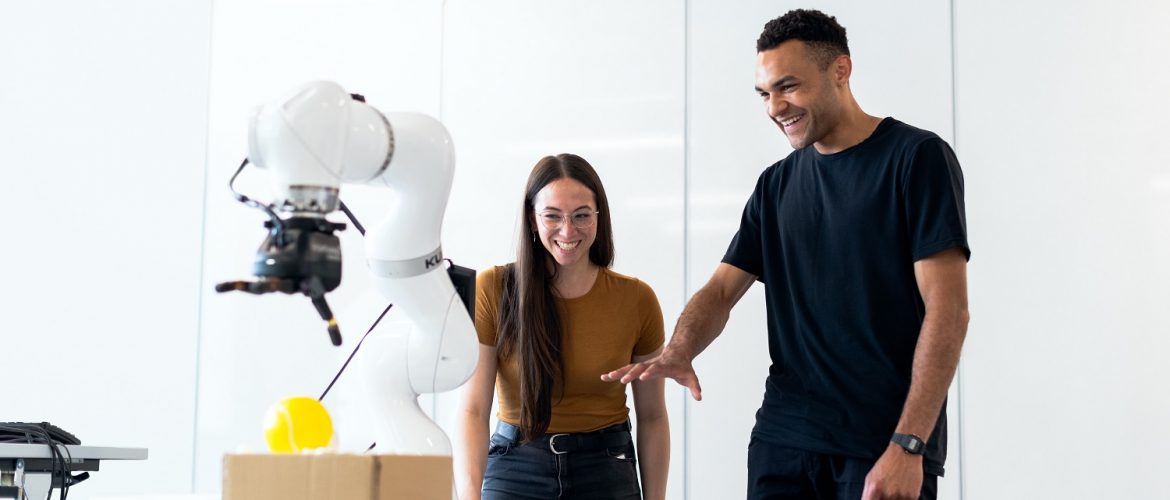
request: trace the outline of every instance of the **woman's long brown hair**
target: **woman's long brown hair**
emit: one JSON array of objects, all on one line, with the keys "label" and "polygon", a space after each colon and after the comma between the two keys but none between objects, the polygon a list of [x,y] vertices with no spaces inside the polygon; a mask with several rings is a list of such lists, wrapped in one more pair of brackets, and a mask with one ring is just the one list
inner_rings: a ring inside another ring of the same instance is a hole
[{"label": "woman's long brown hair", "polygon": [[599,214],[595,241],[589,249],[589,259],[593,264],[606,268],[612,265],[614,250],[608,201],[600,180],[592,166],[580,157],[570,153],[543,157],[534,167],[528,179],[522,209],[521,226],[516,261],[506,267],[498,315],[499,333],[496,347],[500,361],[515,358],[518,362],[520,378],[520,426],[523,442],[531,441],[545,433],[550,423],[554,387],[563,388],[562,336],[564,323],[552,291],[556,270],[556,263],[543,245],[535,226],[534,199],[545,186],[556,180],[567,178],[580,182],[593,192]]}]

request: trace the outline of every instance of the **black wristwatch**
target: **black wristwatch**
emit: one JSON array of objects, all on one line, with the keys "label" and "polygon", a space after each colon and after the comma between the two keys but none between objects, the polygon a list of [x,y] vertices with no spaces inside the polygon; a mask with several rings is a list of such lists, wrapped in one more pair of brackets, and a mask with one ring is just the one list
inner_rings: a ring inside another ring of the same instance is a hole
[{"label": "black wristwatch", "polygon": [[914,455],[922,455],[924,450],[925,444],[921,438],[912,434],[906,434],[894,433],[890,441],[901,446],[906,453]]}]

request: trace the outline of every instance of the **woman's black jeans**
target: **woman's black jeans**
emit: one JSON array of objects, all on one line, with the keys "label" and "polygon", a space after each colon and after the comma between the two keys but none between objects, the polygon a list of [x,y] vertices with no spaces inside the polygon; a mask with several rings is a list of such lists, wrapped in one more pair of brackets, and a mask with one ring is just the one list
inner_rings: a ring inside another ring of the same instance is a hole
[{"label": "woman's black jeans", "polygon": [[490,442],[482,492],[482,500],[525,499],[541,500],[560,499],[584,500],[589,499],[641,499],[635,450],[630,431],[629,421],[592,432],[567,434],[547,434],[529,443],[519,444],[519,428],[500,421]]}]

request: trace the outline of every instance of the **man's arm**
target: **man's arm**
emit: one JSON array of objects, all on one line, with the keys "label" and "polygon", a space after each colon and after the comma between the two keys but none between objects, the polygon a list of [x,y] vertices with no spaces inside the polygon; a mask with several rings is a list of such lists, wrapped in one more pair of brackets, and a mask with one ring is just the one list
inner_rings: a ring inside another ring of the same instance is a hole
[{"label": "man's arm", "polygon": [[[916,435],[926,441],[930,438],[957,367],[969,320],[966,277],[967,258],[961,249],[953,248],[915,262],[914,268],[916,280],[925,305],[926,311],[914,356],[910,389],[895,432]],[[922,480],[922,455],[907,455],[900,446],[890,443],[885,452],[868,475],[863,499],[919,498]]]},{"label": "man's arm", "polygon": [[729,264],[721,263],[705,286],[693,296],[682,312],[671,339],[659,356],[601,375],[601,380],[628,383],[635,380],[651,380],[667,377],[690,389],[694,400],[701,400],[701,389],[692,365],[693,359],[707,347],[723,330],[733,307],[756,280],[755,276]]},{"label": "man's arm", "polygon": [[966,259],[961,249],[953,249],[919,260],[914,266],[916,279],[926,307],[926,313],[914,357],[911,386],[896,432],[916,435],[928,440],[935,425],[959,361],[961,347],[966,335],[969,319],[966,278]]}]

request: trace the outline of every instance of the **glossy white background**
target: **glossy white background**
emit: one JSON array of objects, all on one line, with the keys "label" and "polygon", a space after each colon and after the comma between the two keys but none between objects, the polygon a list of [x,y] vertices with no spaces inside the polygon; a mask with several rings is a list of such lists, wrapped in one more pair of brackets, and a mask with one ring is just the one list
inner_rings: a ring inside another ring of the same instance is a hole
[{"label": "glossy white background", "polygon": [[[759,172],[790,150],[752,92],[755,39],[764,22],[795,6],[764,2],[543,2],[266,0],[155,2],[4,3],[0,18],[0,159],[14,217],[0,250],[9,272],[2,302],[6,373],[25,374],[38,385],[9,384],[0,400],[0,420],[53,420],[89,443],[151,447],[150,461],[109,464],[70,494],[77,499],[217,493],[222,453],[262,447],[259,428],[265,407],[289,393],[319,394],[382,305],[364,278],[361,237],[352,229],[343,234],[346,281],[332,297],[348,347],[334,349],[305,297],[215,295],[213,283],[247,276],[264,217],[229,197],[225,183],[244,154],[247,112],[289,87],[318,77],[339,81],[383,109],[425,112],[443,118],[456,140],[458,167],[443,237],[447,255],[476,269],[508,261],[514,249],[518,197],[529,168],[542,154],[573,150],[595,163],[609,189],[617,233],[617,269],[654,285],[671,327],[685,299],[706,280],[724,251]],[[1166,146],[1170,40],[1160,34],[1170,10],[1160,3],[955,2],[814,2],[848,27],[855,62],[853,89],[864,109],[933,130],[955,145],[966,174],[971,243],[971,329],[961,373],[962,403],[952,388],[952,451],[940,499],[1160,498],[1156,470],[1170,446],[1170,394],[1164,388],[1170,294],[1170,147]],[[697,362],[706,399],[696,404],[673,386],[669,393],[674,445],[670,499],[736,498],[743,495],[747,439],[767,369],[762,293],[757,285],[736,309],[726,332]],[[340,425],[343,448],[359,449],[369,442],[351,378],[344,377],[327,400]],[[342,197],[369,226],[383,204],[377,189],[347,188]],[[452,395],[422,401],[444,426],[452,424]],[[263,197],[263,172],[249,170],[239,187]]]},{"label": "glossy white background", "polygon": [[976,254],[970,269],[972,327],[963,369],[968,498],[1167,498],[1160,472],[1170,448],[1170,366],[1165,362],[1170,346],[1170,151],[1168,144],[1170,100],[1169,38],[1163,34],[1170,15],[1167,2],[980,2],[963,0],[956,3],[958,149],[967,174],[969,227]]},{"label": "glossy white background", "polygon": [[109,492],[190,492],[200,288],[201,227],[206,123],[210,4],[203,0],[178,0],[167,2],[2,1],[0,5],[0,181],[7,222],[0,238],[0,371],[0,421],[49,421],[71,432],[87,445],[149,447],[149,461],[103,463],[99,472],[71,492],[70,498],[82,499]]}]

